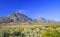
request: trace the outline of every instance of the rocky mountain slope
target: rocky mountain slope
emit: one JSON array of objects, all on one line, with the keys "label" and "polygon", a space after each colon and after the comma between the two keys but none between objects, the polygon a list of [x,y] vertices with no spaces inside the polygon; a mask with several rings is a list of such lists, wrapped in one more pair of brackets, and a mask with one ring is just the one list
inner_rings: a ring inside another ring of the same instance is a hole
[{"label": "rocky mountain slope", "polygon": [[32,21],[32,19],[28,17],[23,14],[15,12],[3,18],[0,18],[0,23],[4,23],[15,22],[23,22]]},{"label": "rocky mountain slope", "polygon": [[15,22],[19,22],[23,23],[24,22],[29,22],[27,21],[34,23],[59,23],[59,22],[52,20],[48,20],[44,18],[40,17],[35,19],[30,18],[23,14],[21,13],[15,12],[13,13],[12,13],[9,15],[5,17],[1,18],[0,19],[0,23],[6,23]]}]

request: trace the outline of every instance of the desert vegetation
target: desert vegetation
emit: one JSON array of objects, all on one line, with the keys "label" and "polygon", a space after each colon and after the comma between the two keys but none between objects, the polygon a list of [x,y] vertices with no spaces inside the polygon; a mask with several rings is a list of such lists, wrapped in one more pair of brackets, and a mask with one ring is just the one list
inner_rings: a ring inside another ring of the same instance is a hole
[{"label": "desert vegetation", "polygon": [[0,26],[0,37],[60,37],[60,25],[58,24],[54,25],[56,24],[53,24],[49,25],[18,25],[14,26],[16,25],[11,26],[13,25],[7,26]]}]

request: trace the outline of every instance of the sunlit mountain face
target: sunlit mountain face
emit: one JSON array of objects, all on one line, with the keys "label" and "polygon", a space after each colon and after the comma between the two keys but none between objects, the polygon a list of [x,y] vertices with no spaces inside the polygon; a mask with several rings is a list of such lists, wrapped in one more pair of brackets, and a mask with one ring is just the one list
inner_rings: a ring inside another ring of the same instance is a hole
[{"label": "sunlit mountain face", "polygon": [[18,22],[22,23],[25,22],[29,22],[27,21],[34,23],[60,23],[58,22],[53,20],[49,20],[42,17],[39,17],[35,19],[27,17],[27,16],[19,12],[14,12],[5,17],[1,18],[0,19],[0,23],[7,23],[14,22]]},{"label": "sunlit mountain face", "polygon": [[15,12],[13,13],[12,13],[9,15],[5,17],[1,18],[0,19],[0,23],[4,23],[15,22],[23,22],[32,21],[32,19],[28,17],[23,14]]}]

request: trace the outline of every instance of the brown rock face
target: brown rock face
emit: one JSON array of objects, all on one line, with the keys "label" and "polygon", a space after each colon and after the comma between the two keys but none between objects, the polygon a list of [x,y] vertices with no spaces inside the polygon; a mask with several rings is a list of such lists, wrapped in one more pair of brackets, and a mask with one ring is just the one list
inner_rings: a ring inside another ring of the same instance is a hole
[{"label": "brown rock face", "polygon": [[31,25],[33,23],[29,22],[24,22],[23,25]]}]

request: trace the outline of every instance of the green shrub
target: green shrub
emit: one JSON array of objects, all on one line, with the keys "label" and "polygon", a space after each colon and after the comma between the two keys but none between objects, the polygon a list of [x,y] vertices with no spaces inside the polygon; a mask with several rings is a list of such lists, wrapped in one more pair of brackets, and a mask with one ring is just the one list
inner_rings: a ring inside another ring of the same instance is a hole
[{"label": "green shrub", "polygon": [[18,36],[22,35],[21,34],[21,32],[19,31],[15,31],[14,30],[13,35]]},{"label": "green shrub", "polygon": [[9,35],[10,35],[8,31],[4,31],[2,35],[4,37],[9,37]]}]

